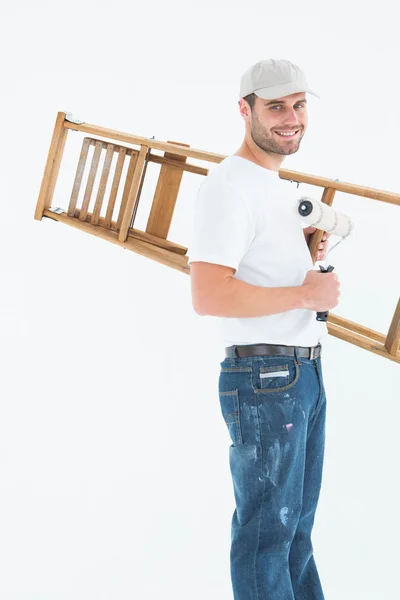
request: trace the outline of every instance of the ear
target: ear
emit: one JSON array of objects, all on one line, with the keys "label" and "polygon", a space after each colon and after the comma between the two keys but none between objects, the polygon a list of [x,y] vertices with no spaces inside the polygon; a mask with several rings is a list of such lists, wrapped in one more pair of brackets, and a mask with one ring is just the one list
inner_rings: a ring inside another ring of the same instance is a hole
[{"label": "ear", "polygon": [[239,109],[241,116],[246,120],[251,112],[250,106],[248,104],[244,99],[240,99],[239,102]]}]

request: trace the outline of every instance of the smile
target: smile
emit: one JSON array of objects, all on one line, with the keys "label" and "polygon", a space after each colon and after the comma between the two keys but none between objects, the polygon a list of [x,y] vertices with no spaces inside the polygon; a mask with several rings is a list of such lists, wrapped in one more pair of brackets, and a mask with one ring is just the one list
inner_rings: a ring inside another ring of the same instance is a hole
[{"label": "smile", "polygon": [[287,131],[277,132],[273,132],[275,133],[281,137],[285,137],[292,138],[296,136],[300,130],[295,130],[297,131],[291,131],[285,132]]}]

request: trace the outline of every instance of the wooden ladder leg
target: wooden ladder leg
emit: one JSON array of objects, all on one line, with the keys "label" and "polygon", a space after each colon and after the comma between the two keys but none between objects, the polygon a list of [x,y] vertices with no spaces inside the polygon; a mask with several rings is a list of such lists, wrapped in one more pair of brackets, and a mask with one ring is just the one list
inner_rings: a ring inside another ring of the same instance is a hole
[{"label": "wooden ladder leg", "polygon": [[385,345],[386,349],[390,355],[395,356],[399,353],[400,333],[400,298],[399,298],[388,333],[386,338]]},{"label": "wooden ladder leg", "polygon": [[58,112],[54,128],[51,142],[45,167],[34,217],[37,220],[41,220],[43,216],[44,210],[50,208],[58,175],[62,157],[68,132],[68,129],[64,127],[66,112]]},{"label": "wooden ladder leg", "polygon": [[[324,233],[322,230],[316,229],[316,231],[311,234],[309,241],[309,247],[310,253],[312,257],[313,265],[316,261],[315,255]],[[325,188],[322,196],[321,201],[330,206],[332,205],[334,198],[336,189],[331,188]]]}]

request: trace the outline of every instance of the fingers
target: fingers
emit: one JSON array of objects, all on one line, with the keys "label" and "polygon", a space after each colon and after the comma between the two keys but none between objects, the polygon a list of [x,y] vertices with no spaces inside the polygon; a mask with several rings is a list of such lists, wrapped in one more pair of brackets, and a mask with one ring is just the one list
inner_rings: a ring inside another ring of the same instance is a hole
[{"label": "fingers", "polygon": [[[315,232],[317,227],[311,226],[308,227],[304,228],[303,229],[304,234],[311,234]],[[324,241],[328,239],[332,234],[324,231],[323,234],[322,241]]]},{"label": "fingers", "polygon": [[332,234],[324,231],[323,236],[320,243],[319,244],[315,254],[315,259],[317,260],[321,260],[325,259],[326,252],[327,248],[327,242],[329,238],[330,238]]},{"label": "fingers", "polygon": [[324,234],[324,236],[322,239],[323,241],[319,243],[316,253],[316,260],[320,260],[325,258],[325,257],[327,246],[327,236],[329,237],[330,234]]},{"label": "fingers", "polygon": [[315,232],[316,231],[316,227],[314,226],[309,226],[305,228],[304,227],[303,232],[306,234],[311,234]]}]

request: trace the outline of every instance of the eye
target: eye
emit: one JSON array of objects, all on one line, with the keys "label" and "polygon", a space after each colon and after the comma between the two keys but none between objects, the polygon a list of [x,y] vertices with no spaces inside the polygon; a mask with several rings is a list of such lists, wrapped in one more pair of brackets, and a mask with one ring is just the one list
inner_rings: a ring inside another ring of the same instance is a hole
[{"label": "eye", "polygon": [[[304,104],[303,103],[299,103],[295,105],[295,107],[304,108]],[[279,108],[283,107],[281,106],[283,105],[274,105],[276,106],[272,106],[271,109],[272,110]]]}]

